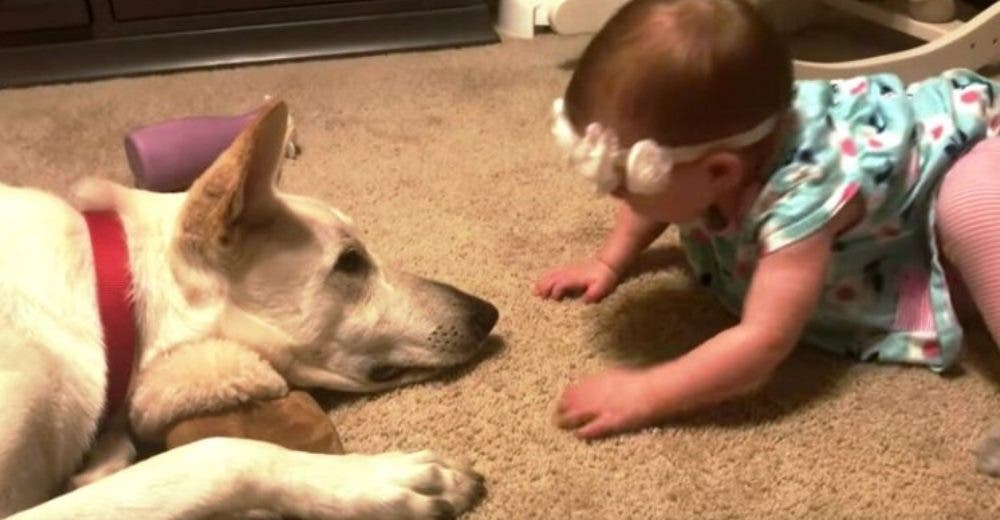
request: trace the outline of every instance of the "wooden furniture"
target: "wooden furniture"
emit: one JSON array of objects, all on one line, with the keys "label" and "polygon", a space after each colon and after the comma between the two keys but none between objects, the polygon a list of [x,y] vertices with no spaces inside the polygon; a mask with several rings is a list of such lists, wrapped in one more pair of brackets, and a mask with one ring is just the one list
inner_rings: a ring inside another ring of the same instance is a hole
[{"label": "wooden furniture", "polygon": [[[992,4],[966,21],[956,20],[943,23],[928,23],[919,21],[907,15],[898,2],[850,0],[818,0],[818,7],[823,7],[847,13],[892,30],[908,35],[925,43],[906,50],[858,60],[825,63],[797,60],[795,64],[796,76],[804,78],[836,78],[880,72],[891,72],[899,75],[905,80],[918,80],[951,68],[967,68],[975,70],[991,64],[1000,63],[1000,3]],[[802,0],[765,0],[776,4],[775,8],[780,9],[780,3]]]},{"label": "wooden furniture", "polygon": [[33,0],[0,0],[0,87],[17,86],[153,72],[307,58],[375,53],[406,49],[422,49],[497,42],[486,0]]},{"label": "wooden furniture", "polygon": [[[989,0],[971,0],[959,3],[960,11],[976,13],[969,3],[982,11],[964,21],[956,19],[942,23],[929,23],[913,18],[918,12],[951,13],[954,9],[926,9],[940,6],[942,1],[951,6],[951,0],[753,0],[784,32],[795,32],[812,24],[831,11],[852,15],[882,27],[908,35],[924,43],[910,49],[864,59],[827,63],[796,60],[795,69],[799,78],[834,78],[877,72],[893,72],[908,80],[918,79],[952,68],[961,67],[975,69],[1000,62],[1000,4]],[[627,0],[500,0],[497,31],[512,37],[531,38],[538,27],[548,27],[558,34],[573,34],[594,32]]]}]

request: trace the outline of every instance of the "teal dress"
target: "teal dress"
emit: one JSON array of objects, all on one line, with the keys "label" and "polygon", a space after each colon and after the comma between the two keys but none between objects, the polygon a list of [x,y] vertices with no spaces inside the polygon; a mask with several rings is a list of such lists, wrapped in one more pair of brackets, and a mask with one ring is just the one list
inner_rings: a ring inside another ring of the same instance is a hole
[{"label": "teal dress", "polygon": [[862,220],[837,238],[818,307],[805,332],[804,342],[830,351],[864,359],[921,364],[940,372],[954,363],[961,349],[962,331],[953,308],[933,231],[935,195],[942,177],[963,153],[980,140],[995,136],[1000,125],[997,106],[998,84],[968,70],[956,70],[907,86],[894,75],[876,75],[840,81],[797,81],[794,102],[797,124],[779,164],[740,224],[716,231],[702,221],[681,227],[681,240],[697,276],[734,314],[740,312],[757,259],[805,238],[821,229],[851,200],[860,196],[867,211]]}]

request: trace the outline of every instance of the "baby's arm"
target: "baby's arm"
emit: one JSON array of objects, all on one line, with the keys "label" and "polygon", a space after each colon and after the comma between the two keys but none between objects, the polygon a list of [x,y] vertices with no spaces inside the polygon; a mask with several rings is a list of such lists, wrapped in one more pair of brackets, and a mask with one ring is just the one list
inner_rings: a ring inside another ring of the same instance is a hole
[{"label": "baby's arm", "polygon": [[620,203],[614,227],[594,258],[612,269],[620,276],[651,243],[662,234],[668,225],[657,222],[635,212],[626,203]]},{"label": "baby's arm", "polygon": [[765,384],[777,366],[792,352],[817,304],[831,255],[832,236],[828,233],[820,233],[761,259],[751,282],[740,323],[720,333],[676,361],[655,367],[652,374],[653,394],[660,396],[665,410],[681,411],[715,404],[753,392]]},{"label": "baby's arm", "polygon": [[653,221],[634,212],[623,202],[619,207],[614,227],[594,257],[552,270],[535,284],[534,294],[542,298],[560,299],[567,295],[582,291],[584,301],[591,303],[599,301],[614,289],[621,276],[637,257],[643,251],[666,229],[667,225]]},{"label": "baby's arm", "polygon": [[564,393],[558,405],[557,422],[563,428],[574,429],[577,437],[592,438],[651,425],[678,413],[709,406],[751,393],[762,386],[781,362],[792,352],[817,304],[830,258],[833,240],[846,223],[852,222],[858,208],[853,207],[837,217],[824,229],[810,237],[764,257],[760,261],[750,286],[740,324],[725,330],[678,359],[645,369],[614,369],[588,377],[570,386]]}]

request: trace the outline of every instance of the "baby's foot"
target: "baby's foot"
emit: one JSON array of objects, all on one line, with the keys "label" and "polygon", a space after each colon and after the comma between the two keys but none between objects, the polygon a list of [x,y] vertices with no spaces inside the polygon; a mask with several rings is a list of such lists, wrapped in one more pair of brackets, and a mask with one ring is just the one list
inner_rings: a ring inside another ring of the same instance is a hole
[{"label": "baby's foot", "polygon": [[612,369],[582,379],[570,385],[564,392],[557,405],[556,420],[559,427],[573,430],[576,436],[583,439],[593,439],[653,425],[661,419],[664,413],[657,405],[658,400],[650,385],[648,372],[628,369]]},{"label": "baby's foot", "polygon": [[993,477],[1000,477],[1000,426],[997,426],[986,436],[979,448],[977,454],[977,468],[980,472]]}]

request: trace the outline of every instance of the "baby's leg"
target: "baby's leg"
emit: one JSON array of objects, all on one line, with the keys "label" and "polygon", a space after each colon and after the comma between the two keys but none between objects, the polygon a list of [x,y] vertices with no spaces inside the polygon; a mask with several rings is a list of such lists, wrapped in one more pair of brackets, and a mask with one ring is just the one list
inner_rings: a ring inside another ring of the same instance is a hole
[{"label": "baby's leg", "polygon": [[1000,137],[979,143],[947,173],[941,184],[936,210],[937,232],[945,259],[956,268],[995,342],[1000,343]]},{"label": "baby's leg", "polygon": [[[945,257],[959,272],[995,343],[1000,344],[1000,137],[980,143],[954,166],[943,179],[936,208],[937,230]],[[1000,429],[994,429],[995,439],[987,439],[979,453],[979,469],[985,473],[1000,476]]]}]

